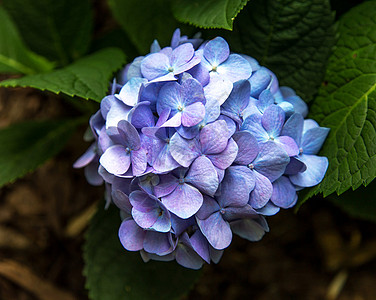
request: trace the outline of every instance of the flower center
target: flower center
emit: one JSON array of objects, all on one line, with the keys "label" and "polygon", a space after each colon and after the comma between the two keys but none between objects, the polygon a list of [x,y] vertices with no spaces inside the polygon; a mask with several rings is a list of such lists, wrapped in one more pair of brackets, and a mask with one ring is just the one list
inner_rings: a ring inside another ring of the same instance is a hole
[{"label": "flower center", "polygon": [[302,154],[303,152],[303,148],[299,148],[299,154]]},{"label": "flower center", "polygon": [[222,209],[221,207],[220,212],[223,216],[224,215],[226,211],[223,207]]},{"label": "flower center", "polygon": [[183,111],[183,106],[179,105],[177,109],[179,112]]},{"label": "flower center", "polygon": [[273,136],[269,136],[269,140],[274,141],[274,137]]},{"label": "flower center", "polygon": [[216,72],[217,71],[217,67],[219,66],[216,65],[214,65],[213,64],[212,69],[211,71]]},{"label": "flower center", "polygon": [[254,166],[251,162],[250,165],[249,163],[247,167],[252,170],[254,169]]},{"label": "flower center", "polygon": [[132,150],[128,147],[126,147],[125,150],[128,155],[131,151]]},{"label": "flower center", "polygon": [[173,72],[174,70],[174,68],[173,67],[169,67],[168,70],[168,72]]},{"label": "flower center", "polygon": [[179,180],[179,184],[181,184],[181,185],[185,183],[185,179],[184,178],[180,178]]}]

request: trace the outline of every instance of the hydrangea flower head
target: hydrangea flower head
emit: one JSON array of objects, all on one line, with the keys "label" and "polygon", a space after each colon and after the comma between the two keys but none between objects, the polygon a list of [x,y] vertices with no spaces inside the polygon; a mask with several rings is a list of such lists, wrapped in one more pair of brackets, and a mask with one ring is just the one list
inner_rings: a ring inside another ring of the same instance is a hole
[{"label": "hydrangea flower head", "polygon": [[170,46],[161,48],[158,42],[154,41],[149,54],[137,58],[121,72],[120,84],[113,82],[111,94],[102,99],[100,110],[90,119],[90,127],[95,141],[83,156],[77,160],[74,167],[85,167],[85,174],[91,184],[99,185],[105,182],[109,203],[114,203],[121,211],[122,223],[119,230],[119,239],[124,248],[130,251],[139,251],[143,260],[175,260],[184,267],[198,269],[205,263],[218,263],[223,252],[231,243],[234,234],[251,241],[259,241],[269,229],[265,217],[276,214],[279,210],[295,206],[301,188],[317,185],[324,178],[328,165],[328,159],[317,155],[329,131],[306,117],[308,108],[304,101],[289,87],[280,87],[276,75],[247,55],[232,53],[226,41],[221,36],[205,42],[197,36],[192,39],[181,35],[178,29],[173,35]]}]

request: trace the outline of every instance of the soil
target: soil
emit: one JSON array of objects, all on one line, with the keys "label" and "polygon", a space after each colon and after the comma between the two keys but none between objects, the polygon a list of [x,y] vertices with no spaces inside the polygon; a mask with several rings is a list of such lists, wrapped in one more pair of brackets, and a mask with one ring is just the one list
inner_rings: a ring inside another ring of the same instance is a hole
[{"label": "soil", "polygon": [[[275,216],[268,218],[270,230],[260,242],[252,243],[235,237],[233,243],[225,252],[219,265],[205,265],[202,277],[185,300],[192,299],[320,299],[361,300],[376,299],[376,224],[351,218],[324,199],[312,199],[295,214],[292,210],[282,211]],[[81,139],[86,129],[84,125],[75,134],[61,153],[25,177],[3,187],[0,191],[0,299],[6,300],[59,299],[87,299],[83,269],[82,248],[85,230],[97,202],[103,198],[103,187],[92,187],[85,180],[83,171],[73,169],[72,164],[89,146]],[[58,96],[29,89],[0,89],[0,128],[24,120],[54,118],[72,114],[73,109]]]}]

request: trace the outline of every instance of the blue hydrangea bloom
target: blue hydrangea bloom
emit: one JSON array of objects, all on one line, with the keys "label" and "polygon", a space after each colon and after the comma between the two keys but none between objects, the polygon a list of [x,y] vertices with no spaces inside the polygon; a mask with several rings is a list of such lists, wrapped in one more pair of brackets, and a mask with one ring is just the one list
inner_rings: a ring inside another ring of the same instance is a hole
[{"label": "blue hydrangea bloom", "polygon": [[197,35],[191,40],[177,29],[173,35],[170,46],[162,48],[156,40],[152,43],[149,54],[135,58],[120,74],[119,83],[113,82],[110,94],[103,99],[99,111],[90,118],[91,135],[94,141],[87,151],[74,164],[75,168],[85,167],[85,174],[89,182],[94,185],[106,184],[107,205],[114,203],[121,211],[122,223],[119,229],[119,239],[124,248],[130,251],[139,251],[143,260],[176,261],[185,268],[200,269],[204,263],[218,263],[225,248],[230,245],[234,234],[251,241],[259,241],[269,229],[265,218],[297,204],[299,190],[319,184],[327,171],[328,159],[317,155],[330,129],[321,127],[313,120],[306,119],[308,108],[304,101],[289,87],[280,87],[276,75],[247,55],[232,53],[226,41],[220,37],[205,42]]}]

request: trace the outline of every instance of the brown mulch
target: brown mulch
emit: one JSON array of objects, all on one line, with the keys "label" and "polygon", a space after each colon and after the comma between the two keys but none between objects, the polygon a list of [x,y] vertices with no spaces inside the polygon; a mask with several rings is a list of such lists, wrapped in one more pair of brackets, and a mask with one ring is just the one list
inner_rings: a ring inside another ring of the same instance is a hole
[{"label": "brown mulch", "polygon": [[[191,292],[185,299],[310,299],[371,300],[376,298],[376,224],[352,219],[324,200],[313,199],[295,215],[292,210],[284,211],[268,219],[271,231],[260,242],[252,243],[236,237],[218,265],[205,266],[203,276]],[[21,179],[0,189],[0,299],[6,300],[57,299],[87,299],[87,292],[84,287],[82,251],[84,231],[94,210],[92,206],[103,198],[103,187],[90,187],[86,182],[82,170],[73,170],[72,165],[76,158],[87,149],[88,144],[82,141],[84,126],[72,138],[68,145],[57,157],[50,160],[37,170]],[[72,109],[59,97],[29,89],[0,89],[0,128],[15,122],[33,119],[54,118],[72,113]]]}]

